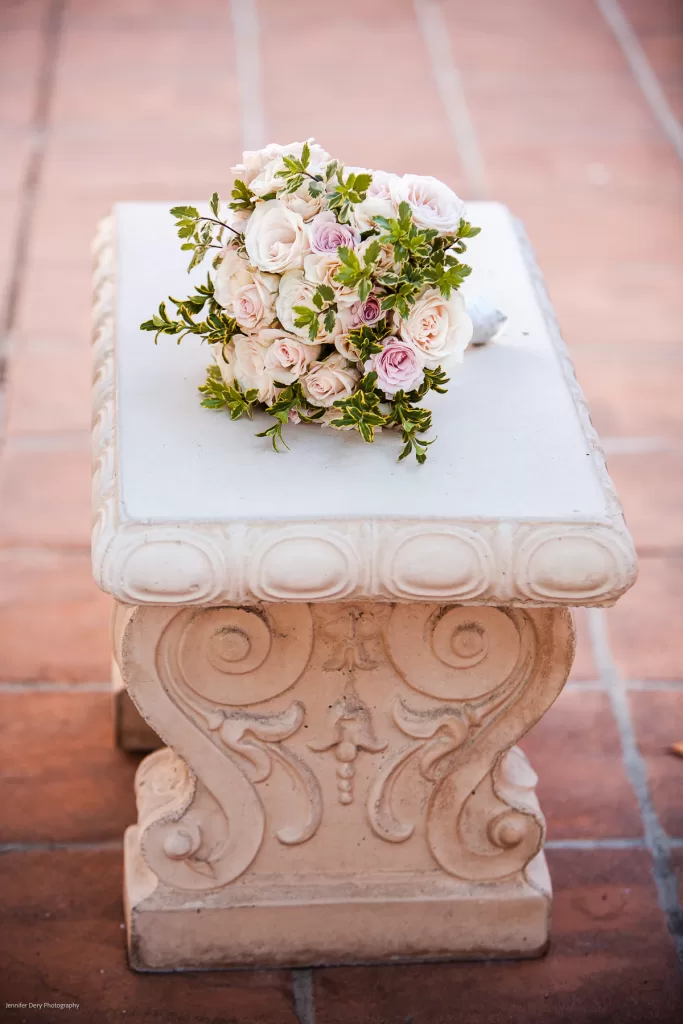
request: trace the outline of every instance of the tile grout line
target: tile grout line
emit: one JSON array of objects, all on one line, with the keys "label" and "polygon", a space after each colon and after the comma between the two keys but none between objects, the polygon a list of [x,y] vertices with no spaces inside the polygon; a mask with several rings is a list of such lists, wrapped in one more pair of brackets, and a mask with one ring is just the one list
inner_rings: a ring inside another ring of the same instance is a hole
[{"label": "tile grout line", "polygon": [[[6,374],[9,345],[16,320],[23,277],[27,259],[33,220],[34,205],[41,178],[45,152],[52,90],[56,70],[64,7],[64,0],[52,0],[46,9],[43,31],[42,53],[37,73],[34,107],[31,122],[28,154],[18,200],[18,214],[16,232],[12,247],[11,273],[3,301],[0,319],[0,402]],[[0,408],[0,428],[3,420]]]},{"label": "tile grout line", "polygon": [[437,89],[458,151],[470,194],[471,199],[483,199],[489,195],[488,176],[452,48],[447,26],[438,0],[414,0],[414,12],[430,61]]},{"label": "tile grout line", "polygon": [[56,681],[20,681],[16,682],[6,681],[0,681],[0,694],[27,693],[77,693],[81,692],[88,693],[112,693],[112,685],[111,681],[60,682]]},{"label": "tile grout line", "polygon": [[34,842],[0,842],[0,854],[43,852],[103,852],[123,849],[123,839],[111,839],[113,840],[87,841],[56,841]]},{"label": "tile grout line", "polygon": [[238,81],[242,131],[242,144],[244,150],[256,150],[266,145],[267,132],[265,110],[263,106],[259,22],[256,0],[229,0],[234,34],[237,76]]},{"label": "tile grout line", "polygon": [[[0,842],[0,855],[18,853],[45,852],[105,852],[123,849],[123,838],[106,840],[72,840],[18,841]],[[635,837],[631,838],[616,837],[612,838],[586,838],[547,840],[543,847],[548,850],[587,852],[598,850],[610,850],[647,849],[647,839]],[[307,968],[295,968],[291,971],[297,1004],[301,1009],[301,1024],[313,1024],[315,1015],[312,1003],[312,970]],[[683,849],[683,837],[667,837],[668,845],[673,849]]]},{"label": "tile grout line", "polygon": [[678,155],[679,159],[683,162],[683,129],[673,112],[636,34],[623,10],[618,0],[596,0],[598,8],[618,42],[634,77],[650,108],[655,119]]},{"label": "tile grout line", "polygon": [[668,927],[675,941],[680,966],[683,970],[683,916],[679,905],[677,879],[671,863],[670,852],[672,845],[660,822],[652,800],[647,777],[647,766],[638,747],[626,691],[621,684],[621,679],[610,649],[604,609],[592,608],[587,610],[588,625],[594,662],[607,687],[613,715],[619,733],[625,770],[637,800],[644,831],[645,845],[651,856],[652,870],[660,906],[665,915]]},{"label": "tile grout line", "polygon": [[315,1024],[315,1010],[313,988],[313,971],[309,968],[293,969],[291,973],[294,998],[294,1008],[299,1024]]},{"label": "tile grout line", "polygon": [[[43,692],[48,693],[111,693],[112,685],[109,680],[89,680],[80,682],[64,680],[0,680],[0,694],[31,693]],[[683,679],[661,680],[636,680],[620,680],[619,684],[626,692],[683,692]],[[564,692],[609,692],[609,686],[603,679],[574,680],[570,679],[564,687]]]}]

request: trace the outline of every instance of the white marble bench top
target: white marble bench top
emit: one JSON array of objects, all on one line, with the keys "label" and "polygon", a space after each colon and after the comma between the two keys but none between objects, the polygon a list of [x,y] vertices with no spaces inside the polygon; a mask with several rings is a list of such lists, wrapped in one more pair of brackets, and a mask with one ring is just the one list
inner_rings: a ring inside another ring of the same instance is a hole
[{"label": "white marble bench top", "polygon": [[96,246],[93,566],[98,584],[123,602],[212,604],[263,601],[371,599],[537,604],[611,604],[636,578],[633,547],[581,393],[523,234],[507,210],[496,203],[471,203],[469,217],[484,230],[468,247],[473,289],[482,291],[510,316],[508,328],[502,340],[468,351],[445,396],[429,396],[437,439],[424,466],[396,461],[399,439],[386,432],[370,447],[357,434],[299,426],[288,431],[289,452],[276,455],[267,440],[254,437],[260,419],[236,421],[200,406],[196,388],[203,380],[211,353],[195,339],[159,338],[138,329],[167,295],[186,295],[190,285],[167,203],[123,203],[103,225]]}]

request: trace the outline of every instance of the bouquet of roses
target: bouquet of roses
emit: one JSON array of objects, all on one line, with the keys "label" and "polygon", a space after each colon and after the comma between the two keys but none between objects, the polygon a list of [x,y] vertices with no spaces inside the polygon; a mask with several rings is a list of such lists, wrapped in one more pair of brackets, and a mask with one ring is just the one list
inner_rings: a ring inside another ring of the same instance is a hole
[{"label": "bouquet of roses", "polygon": [[337,429],[355,429],[369,443],[379,428],[396,428],[404,441],[399,460],[413,452],[424,463],[430,442],[422,436],[431,427],[431,412],[420,404],[429,392],[445,393],[449,366],[461,360],[472,335],[472,324],[459,288],[471,269],[459,260],[468,239],[480,231],[465,220],[465,205],[446,185],[431,177],[345,168],[312,140],[245,153],[235,175],[231,201],[225,210],[215,192],[206,216],[190,205],[172,208],[183,249],[191,251],[190,270],[214,249],[213,274],[186,299],[169,298],[178,311],[173,318],[162,303],[157,314],[140,326],[145,330],[176,336],[198,335],[211,345],[215,359],[200,390],[204,407],[226,410],[234,420],[261,406],[274,422],[258,436],[269,436],[277,452],[284,424],[317,423]]}]

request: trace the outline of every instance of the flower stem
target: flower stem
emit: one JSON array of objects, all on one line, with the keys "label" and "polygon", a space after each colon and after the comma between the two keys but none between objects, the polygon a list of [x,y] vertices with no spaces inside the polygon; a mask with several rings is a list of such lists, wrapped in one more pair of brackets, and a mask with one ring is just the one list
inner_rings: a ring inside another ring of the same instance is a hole
[{"label": "flower stem", "polygon": [[199,218],[202,222],[203,221],[211,222],[223,227],[231,231],[239,238],[243,238],[243,235],[226,223],[215,218],[203,216]]}]

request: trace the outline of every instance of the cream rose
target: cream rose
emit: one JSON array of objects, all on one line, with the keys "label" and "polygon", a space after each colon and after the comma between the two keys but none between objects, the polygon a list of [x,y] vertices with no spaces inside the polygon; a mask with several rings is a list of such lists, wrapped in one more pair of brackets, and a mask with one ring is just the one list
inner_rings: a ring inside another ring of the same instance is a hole
[{"label": "cream rose", "polygon": [[244,238],[247,252],[250,262],[263,272],[281,274],[292,269],[301,269],[308,250],[307,238],[302,217],[275,199],[262,203],[258,203],[247,224]]},{"label": "cream rose", "polygon": [[278,144],[272,143],[259,150],[253,151],[244,151],[243,156],[243,162],[233,166],[231,170],[234,176],[250,186],[252,181],[264,168],[268,164],[281,154],[284,147]]},{"label": "cream rose", "polygon": [[308,191],[308,179],[306,179],[306,183],[294,193],[279,196],[279,201],[288,208],[300,215],[305,222],[309,221],[322,211],[325,203],[325,194],[313,198]]},{"label": "cream rose", "polygon": [[243,390],[258,389],[258,400],[270,405],[276,397],[275,376],[266,364],[269,345],[262,343],[256,338],[250,338],[238,336],[234,340],[235,366],[235,378]]},{"label": "cream rose", "polygon": [[217,302],[248,332],[254,332],[270,325],[275,317],[275,297],[278,291],[279,279],[277,275],[264,273],[252,267],[233,249],[227,248],[224,252],[223,258],[216,269],[214,277],[214,293]]},{"label": "cream rose", "polygon": [[309,340],[308,327],[295,327],[294,322],[298,315],[293,310],[294,306],[306,306],[313,309],[312,297],[315,291],[315,285],[304,278],[303,270],[292,270],[284,274],[280,279],[279,292],[276,301],[276,310],[278,318],[283,328],[288,332],[297,336],[305,342]]},{"label": "cream rose", "polygon": [[258,341],[268,346],[265,358],[265,368],[271,372],[275,380],[284,384],[290,384],[305,374],[310,364],[318,358],[322,346],[313,344],[304,344],[301,339],[278,329],[266,329],[259,334]]},{"label": "cream rose", "polygon": [[[277,173],[285,168],[283,156],[302,157],[304,142],[296,142],[285,146],[268,145],[263,153],[267,152],[269,158],[261,164],[258,171],[250,181],[248,185],[254,194],[261,197],[279,189],[284,183],[282,178]],[[320,174],[332,157],[322,148],[311,139],[308,140],[310,156],[307,168],[308,173],[313,175]]]},{"label": "cream rose", "polygon": [[441,234],[455,234],[466,211],[465,203],[446,185],[434,177],[407,174],[390,182],[389,187],[392,198],[397,206],[404,201],[409,204],[414,223],[420,228],[437,230]]},{"label": "cream rose", "polygon": [[382,171],[371,171],[372,181],[367,191],[366,199],[353,207],[353,216],[356,225],[361,232],[365,232],[374,228],[374,218],[378,216],[394,219],[397,215],[397,204],[392,196],[391,184],[401,182],[399,176]]},{"label": "cream rose", "polygon": [[461,361],[465,350],[471,339],[473,328],[472,322],[466,311],[464,299],[459,292],[452,292],[449,299],[444,299],[438,290],[432,288],[425,291],[412,307],[407,318],[397,317],[400,334],[404,341],[414,345],[427,367],[433,369],[450,361]]},{"label": "cream rose", "polygon": [[322,284],[329,286],[334,290],[337,301],[346,304],[350,304],[356,301],[358,296],[355,290],[336,281],[335,276],[342,266],[336,252],[324,254],[316,253],[308,253],[304,259],[304,277],[316,287]]},{"label": "cream rose", "polygon": [[361,376],[360,371],[349,363],[339,352],[335,352],[322,361],[313,363],[308,373],[301,380],[303,391],[310,404],[319,407],[329,408],[335,401],[340,400],[352,394]]}]

